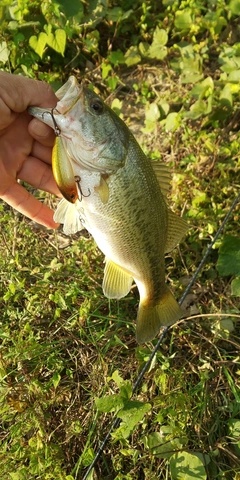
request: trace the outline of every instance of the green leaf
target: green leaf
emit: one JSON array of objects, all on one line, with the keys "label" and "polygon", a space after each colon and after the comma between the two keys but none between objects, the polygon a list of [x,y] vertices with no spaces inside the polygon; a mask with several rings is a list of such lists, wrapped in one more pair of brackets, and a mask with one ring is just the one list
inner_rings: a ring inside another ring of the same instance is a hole
[{"label": "green leaf", "polygon": [[8,48],[7,47],[7,43],[4,41],[0,43],[0,62],[5,63],[8,61],[9,53],[10,53]]},{"label": "green leaf", "polygon": [[112,434],[113,438],[117,439],[128,438],[132,433],[136,425],[142,420],[144,416],[151,408],[151,404],[138,401],[127,401],[124,406],[125,407],[118,412],[118,417],[122,419],[121,426]]},{"label": "green leaf", "polygon": [[173,455],[170,460],[170,464],[171,480],[206,480],[207,477],[205,468],[201,459],[197,456],[193,454],[189,453],[185,451],[181,451]]},{"label": "green leaf", "polygon": [[219,255],[217,263],[217,268],[220,275],[223,276],[233,275],[240,276],[240,238],[230,235],[226,235],[223,239],[222,243],[219,250]]},{"label": "green leaf", "polygon": [[116,49],[118,50],[113,51],[109,54],[107,58],[108,58],[109,62],[111,62],[114,66],[118,66],[120,64],[124,63],[125,61],[124,55],[122,51],[120,49]]},{"label": "green leaf", "polygon": [[144,57],[147,57],[149,55],[149,51],[150,47],[148,43],[146,42],[140,42],[138,46],[140,54]]},{"label": "green leaf", "polygon": [[232,108],[233,103],[233,99],[230,85],[228,84],[226,84],[221,92],[220,97],[221,105],[229,110]]},{"label": "green leaf", "polygon": [[168,35],[166,31],[167,30],[161,29],[158,27],[156,27],[156,28],[153,35],[153,43],[155,43],[159,45],[159,46],[163,46],[167,44],[168,40]]},{"label": "green leaf", "polygon": [[118,370],[117,370],[113,373],[112,378],[117,384],[120,389],[120,393],[122,397],[126,400],[130,399],[130,398],[132,394],[132,385],[130,381],[122,379],[122,378],[119,374]]},{"label": "green leaf", "polygon": [[208,77],[203,80],[203,81],[198,83],[192,88],[191,95],[196,98],[203,99],[204,97],[208,97],[209,95],[213,93],[214,87],[214,83],[211,77]]},{"label": "green leaf", "polygon": [[38,54],[40,58],[42,58],[47,42],[47,34],[44,32],[40,32],[40,33],[38,36],[38,37],[34,35],[29,38],[29,44],[32,49]]},{"label": "green leaf", "polygon": [[139,53],[138,48],[134,46],[131,46],[127,51],[125,54],[125,62],[127,66],[130,66],[135,65],[141,62],[141,57]]},{"label": "green leaf", "polygon": [[235,453],[240,457],[240,420],[238,419],[229,419],[228,422],[229,431],[229,435],[231,438],[232,442],[234,446]]},{"label": "green leaf", "polygon": [[65,30],[61,29],[57,29],[54,33],[55,34],[49,32],[47,38],[47,44],[52,48],[58,53],[60,53],[63,57],[66,45],[66,34]]},{"label": "green leaf", "polygon": [[102,73],[102,78],[103,80],[107,78],[108,76],[108,75],[112,69],[112,66],[103,62],[101,65]]},{"label": "green leaf", "polygon": [[209,114],[211,110],[211,106],[209,109],[209,103],[201,99],[199,99],[190,107],[190,111],[185,113],[184,116],[185,118],[189,118],[190,119],[195,120],[199,118],[203,115]]},{"label": "green leaf", "polygon": [[55,372],[52,377],[52,379],[51,379],[55,389],[56,389],[61,379],[61,375],[57,372]]},{"label": "green leaf", "polygon": [[156,58],[160,60],[161,60],[165,58],[168,52],[166,46],[165,46],[168,40],[168,35],[166,31],[157,27],[156,28],[153,37],[153,41],[147,53],[152,58]]},{"label": "green leaf", "polygon": [[232,281],[231,286],[231,294],[234,296],[240,297],[240,276],[236,278]]},{"label": "green leaf", "polygon": [[174,21],[175,26],[177,29],[182,31],[186,31],[190,30],[193,23],[192,11],[189,9],[185,9],[185,10],[176,12],[175,23]]},{"label": "green leaf", "polygon": [[100,412],[108,413],[109,412],[113,411],[117,411],[123,407],[124,405],[124,399],[120,394],[116,394],[114,395],[107,396],[100,398],[96,398],[95,401],[96,406]]},{"label": "green leaf", "polygon": [[172,112],[168,114],[166,118],[163,122],[165,125],[165,129],[167,132],[176,130],[180,125],[180,117],[178,113],[176,112]]},{"label": "green leaf", "polygon": [[112,75],[114,76],[110,76],[107,80],[107,84],[112,91],[114,91],[116,89],[119,79],[117,75]]},{"label": "green leaf", "polygon": [[111,106],[111,107],[115,112],[116,113],[118,114],[116,115],[120,115],[122,107],[122,101],[121,101],[117,98],[116,98],[112,101]]},{"label": "green leaf", "polygon": [[178,438],[174,433],[172,427],[166,426],[162,426],[159,432],[154,432],[147,436],[145,443],[151,452],[151,454],[159,458],[170,458],[174,452],[176,450],[180,449],[185,443],[185,439]]},{"label": "green leaf", "polygon": [[228,6],[229,10],[235,15],[240,15],[240,0],[231,0]]},{"label": "green leaf", "polygon": [[149,105],[149,104],[146,105],[145,114],[145,128],[142,129],[143,132],[147,133],[153,131],[156,127],[157,122],[160,117],[160,112],[158,106],[155,102],[154,102]]},{"label": "green leaf", "polygon": [[108,9],[108,21],[113,22],[117,22],[121,19],[123,11],[121,7],[117,6],[110,9]]}]

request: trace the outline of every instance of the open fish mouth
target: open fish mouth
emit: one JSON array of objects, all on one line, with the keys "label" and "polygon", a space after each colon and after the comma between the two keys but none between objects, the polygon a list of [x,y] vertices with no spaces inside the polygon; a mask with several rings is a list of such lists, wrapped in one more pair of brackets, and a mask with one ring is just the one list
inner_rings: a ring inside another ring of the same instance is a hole
[{"label": "open fish mouth", "polygon": [[63,130],[66,122],[64,120],[69,114],[73,119],[77,110],[79,117],[84,113],[84,96],[83,87],[79,85],[75,77],[71,76],[68,80],[56,93],[56,95],[59,100],[55,108],[47,108],[31,106],[28,108],[28,112],[33,116],[39,120],[46,124],[52,128],[57,136],[61,135],[62,128]]}]

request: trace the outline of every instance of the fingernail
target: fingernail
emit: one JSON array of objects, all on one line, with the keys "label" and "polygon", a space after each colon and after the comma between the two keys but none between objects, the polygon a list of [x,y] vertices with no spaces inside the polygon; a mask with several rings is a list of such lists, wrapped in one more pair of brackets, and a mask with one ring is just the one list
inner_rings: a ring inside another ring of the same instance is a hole
[{"label": "fingernail", "polygon": [[31,123],[31,129],[34,134],[40,137],[45,137],[49,134],[49,130],[50,130],[48,126],[36,119],[33,119]]}]

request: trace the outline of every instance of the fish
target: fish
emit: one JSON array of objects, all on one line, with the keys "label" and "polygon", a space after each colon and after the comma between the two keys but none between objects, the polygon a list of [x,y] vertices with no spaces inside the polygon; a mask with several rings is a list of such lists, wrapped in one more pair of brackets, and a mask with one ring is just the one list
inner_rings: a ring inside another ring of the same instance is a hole
[{"label": "fish", "polygon": [[149,159],[145,154],[124,121],[90,88],[78,83],[76,77],[70,76],[68,80],[55,94],[59,100],[55,108],[29,107],[29,113],[53,128],[56,134],[52,158],[53,175],[63,196],[54,215],[54,220],[63,224],[63,231],[67,234],[72,234],[87,228],[105,257],[105,263],[102,287],[106,297],[118,300],[128,295],[134,281],[139,291],[139,301],[136,324],[136,338],[138,343],[144,343],[154,339],[162,327],[171,325],[183,317],[183,312],[165,281],[165,253],[169,252],[178,244],[188,228],[187,222],[172,211],[167,204],[171,176],[166,165]]}]

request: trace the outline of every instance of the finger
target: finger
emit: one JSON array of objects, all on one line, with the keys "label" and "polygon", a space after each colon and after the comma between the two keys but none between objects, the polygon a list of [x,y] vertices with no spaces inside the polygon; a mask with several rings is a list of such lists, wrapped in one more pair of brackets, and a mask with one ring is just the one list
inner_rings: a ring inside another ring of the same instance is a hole
[{"label": "finger", "polygon": [[19,75],[12,75],[2,71],[0,73],[0,97],[3,101],[12,111],[20,113],[26,110],[29,105],[52,107],[55,107],[58,100],[53,91],[50,85],[44,82],[30,79]]},{"label": "finger", "polygon": [[35,188],[48,192],[60,197],[61,195],[54,179],[51,166],[32,156],[29,156],[25,161],[21,170],[18,174],[18,178],[28,183]]},{"label": "finger", "polygon": [[32,137],[43,145],[50,147],[53,146],[54,141],[55,139],[55,135],[53,129],[48,126],[40,121],[36,119],[34,119],[29,122],[28,129],[29,132]]},{"label": "finger", "polygon": [[34,157],[38,159],[43,162],[48,163],[46,164],[51,165],[52,161],[52,148],[41,144],[37,141],[34,141],[31,153],[32,157]]},{"label": "finger", "polygon": [[26,189],[16,182],[17,183],[12,184],[8,191],[1,198],[7,203],[19,212],[34,221],[49,228],[57,228],[60,224],[55,223],[53,219],[53,211],[47,206],[39,201],[29,193]]}]

